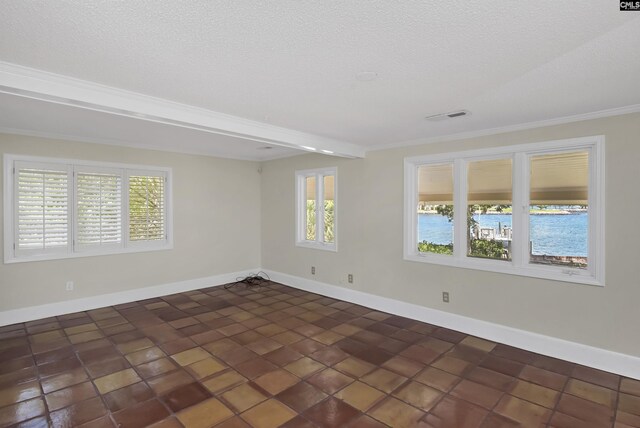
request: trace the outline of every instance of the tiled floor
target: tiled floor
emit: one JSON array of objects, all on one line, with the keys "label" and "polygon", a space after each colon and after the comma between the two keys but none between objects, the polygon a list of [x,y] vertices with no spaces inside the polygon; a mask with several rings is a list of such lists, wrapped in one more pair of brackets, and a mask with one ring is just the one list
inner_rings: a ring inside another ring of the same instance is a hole
[{"label": "tiled floor", "polygon": [[558,427],[640,427],[640,382],[476,338],[446,329],[271,283],[267,287],[246,289],[243,284],[228,290],[217,287],[0,328],[0,426],[37,427],[41,426],[126,427],[313,427]]}]

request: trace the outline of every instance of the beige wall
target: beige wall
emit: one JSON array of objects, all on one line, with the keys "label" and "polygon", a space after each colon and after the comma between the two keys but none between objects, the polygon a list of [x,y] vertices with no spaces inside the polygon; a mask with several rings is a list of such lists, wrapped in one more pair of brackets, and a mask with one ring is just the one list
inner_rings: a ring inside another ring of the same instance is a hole
[{"label": "beige wall", "polygon": [[[354,289],[559,338],[640,357],[639,309],[640,295],[640,228],[636,225],[640,206],[640,114],[635,114],[457,141],[370,152],[365,159],[351,160],[313,155],[306,155],[262,163],[262,267],[345,287],[348,273],[354,273]],[[598,287],[405,261],[402,257],[403,235],[403,158],[408,156],[594,135],[606,136],[606,287]],[[338,253],[296,247],[294,243],[294,170],[338,166]],[[442,290],[451,292],[451,304],[441,303]],[[316,266],[316,276],[310,274],[311,265]]]},{"label": "beige wall", "polygon": [[[6,153],[88,160],[164,166],[173,168],[173,182],[174,246],[172,250],[11,264],[0,264],[0,311],[169,283],[256,268],[260,266],[260,178],[259,163],[92,144],[59,141],[29,137],[0,134],[0,154]],[[71,292],[64,291],[67,280],[74,280],[76,290]],[[0,226],[0,241],[4,232]]]}]

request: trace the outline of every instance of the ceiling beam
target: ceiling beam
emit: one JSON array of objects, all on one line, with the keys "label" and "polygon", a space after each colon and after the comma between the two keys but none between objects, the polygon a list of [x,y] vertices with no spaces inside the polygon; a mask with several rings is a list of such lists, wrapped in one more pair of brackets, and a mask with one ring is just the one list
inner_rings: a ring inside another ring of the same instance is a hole
[{"label": "ceiling beam", "polygon": [[60,104],[176,126],[199,130],[205,132],[236,137],[268,144],[287,147],[309,152],[352,158],[364,158],[366,149],[359,145],[239,117],[99,84],[0,61],[0,92]]}]

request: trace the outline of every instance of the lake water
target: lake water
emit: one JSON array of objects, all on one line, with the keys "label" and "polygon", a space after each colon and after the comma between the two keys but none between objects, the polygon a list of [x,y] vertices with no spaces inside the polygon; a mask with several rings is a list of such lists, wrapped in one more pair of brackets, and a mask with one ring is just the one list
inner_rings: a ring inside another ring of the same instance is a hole
[{"label": "lake water", "polygon": [[[533,254],[541,254],[563,256],[581,256],[586,257],[588,253],[588,213],[577,213],[568,215],[530,215],[531,230],[530,232],[532,244]],[[453,241],[452,226],[446,217],[439,214],[418,214],[418,238],[420,242],[426,240],[438,244],[448,244]],[[512,216],[508,214],[489,214],[473,216],[479,222],[480,227],[498,229],[498,225],[512,227]]]}]

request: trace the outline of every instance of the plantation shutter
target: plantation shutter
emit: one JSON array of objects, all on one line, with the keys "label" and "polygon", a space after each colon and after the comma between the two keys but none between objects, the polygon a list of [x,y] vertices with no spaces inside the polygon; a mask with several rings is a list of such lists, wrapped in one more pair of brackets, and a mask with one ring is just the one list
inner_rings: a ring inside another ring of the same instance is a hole
[{"label": "plantation shutter", "polygon": [[16,235],[15,246],[16,254],[25,253],[36,254],[56,252],[67,252],[70,246],[70,236],[69,220],[70,216],[69,187],[70,168],[66,165],[24,162],[15,162],[15,193],[16,197],[15,216],[16,224],[14,230]]},{"label": "plantation shutter", "polygon": [[165,177],[163,174],[157,175],[139,175],[129,174],[129,241],[133,242],[148,241],[162,241],[166,240],[166,234],[165,223],[166,219],[165,198]]},{"label": "plantation shutter", "polygon": [[76,245],[78,249],[110,246],[119,246],[122,242],[122,174],[118,172],[93,172],[81,170],[76,173]]}]

